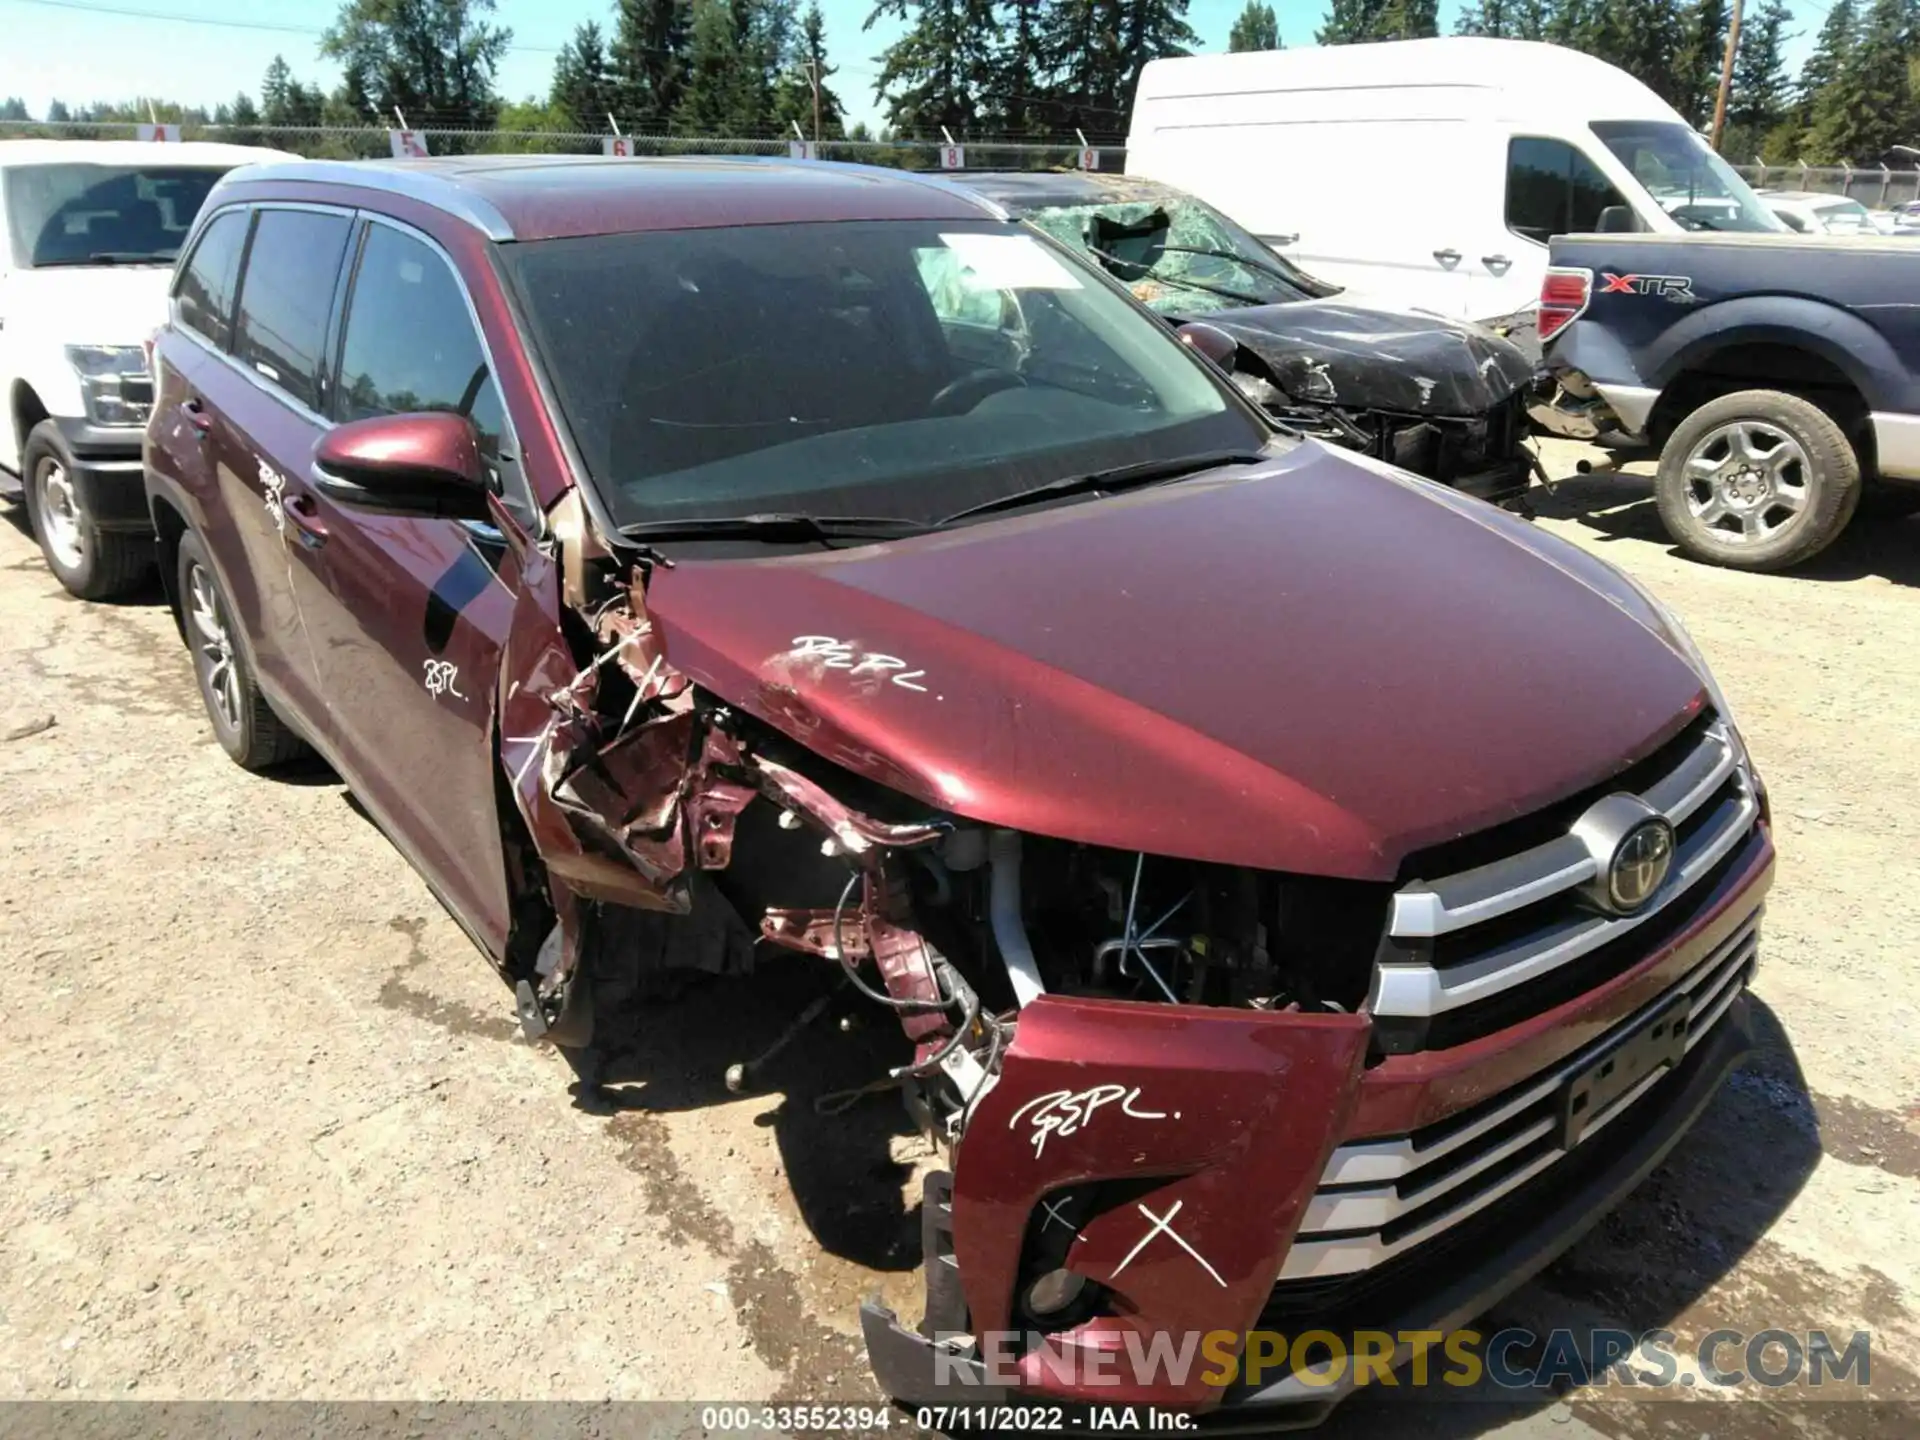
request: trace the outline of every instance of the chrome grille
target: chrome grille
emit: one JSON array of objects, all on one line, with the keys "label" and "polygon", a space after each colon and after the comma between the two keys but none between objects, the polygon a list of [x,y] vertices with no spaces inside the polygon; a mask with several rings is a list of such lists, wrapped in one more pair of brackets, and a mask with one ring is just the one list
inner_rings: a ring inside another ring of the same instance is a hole
[{"label": "chrome grille", "polygon": [[[1367,1270],[1416,1247],[1530,1181],[1570,1152],[1558,1143],[1560,1091],[1618,1040],[1681,993],[1687,994],[1685,1048],[1690,1051],[1719,1021],[1744,986],[1758,949],[1758,909],[1665,995],[1569,1059],[1470,1110],[1400,1138],[1359,1141],[1338,1147],[1330,1158],[1280,1274],[1280,1281],[1316,1279]],[[1579,1136],[1583,1144],[1651,1090],[1670,1070],[1662,1066],[1588,1119]]]},{"label": "chrome grille", "polygon": [[1470,1007],[1552,974],[1633,932],[1687,897],[1751,834],[1760,809],[1754,785],[1726,723],[1716,718],[1692,731],[1690,742],[1654,776],[1643,779],[1636,799],[1675,827],[1675,853],[1667,879],[1647,904],[1631,915],[1606,915],[1580,903],[1578,892],[1601,875],[1608,860],[1584,834],[1580,816],[1555,836],[1500,858],[1437,879],[1412,881],[1395,893],[1368,1009],[1389,1035],[1396,1021],[1428,1021]]}]

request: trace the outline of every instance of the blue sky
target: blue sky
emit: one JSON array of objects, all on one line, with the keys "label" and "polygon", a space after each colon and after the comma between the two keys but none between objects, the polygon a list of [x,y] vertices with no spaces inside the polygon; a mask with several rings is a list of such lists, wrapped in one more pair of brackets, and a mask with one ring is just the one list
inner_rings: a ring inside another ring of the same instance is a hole
[{"label": "blue sky", "polygon": [[[275,53],[283,53],[297,76],[333,85],[338,73],[317,55],[317,37],[338,11],[338,0],[0,0],[0,31],[11,38],[0,50],[0,96],[22,95],[36,115],[56,96],[72,104],[150,94],[210,106],[244,88],[257,93],[260,77]],[[584,19],[610,20],[612,0],[497,0],[498,19],[514,30],[514,47],[498,75],[502,92],[515,99],[546,92],[555,52]],[[829,54],[840,68],[833,82],[852,120],[878,121],[873,94],[877,55],[901,28],[889,20],[862,31],[872,0],[821,0],[828,26]],[[1225,49],[1228,31],[1245,0],[1191,0],[1189,17],[1206,50]],[[1273,0],[1285,44],[1308,45],[1326,10],[1325,0]],[[1789,51],[1797,64],[1827,7],[1817,0],[1794,0],[1802,34]],[[1461,7],[1460,0],[1442,0],[1442,26],[1449,30]]]}]

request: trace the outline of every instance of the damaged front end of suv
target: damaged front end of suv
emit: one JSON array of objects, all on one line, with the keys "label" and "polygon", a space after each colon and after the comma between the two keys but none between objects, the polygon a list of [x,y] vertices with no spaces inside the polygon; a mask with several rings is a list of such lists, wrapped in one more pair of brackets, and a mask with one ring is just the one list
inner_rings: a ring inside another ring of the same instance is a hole
[{"label": "damaged front end of suv", "polygon": [[[1432,1262],[1432,1236],[1492,1223],[1562,1245],[1592,1213],[1540,1201],[1537,1177],[1568,1155],[1601,1153],[1553,1110],[1602,1054],[1637,1045],[1661,1090],[1633,1131],[1642,1167],[1675,1141],[1740,1051],[1735,1026],[1719,1024],[1746,980],[1771,856],[1759,790],[1730,727],[1659,611],[1605,568],[1460,501],[1435,509],[1425,488],[1303,447],[1223,481],[858,550],[705,562],[598,537],[572,496],[508,578],[519,597],[497,693],[499,754],[523,838],[520,940],[512,958],[526,1033],[570,1046],[590,1038],[595,975],[745,969],[754,944],[839,968],[856,991],[894,1014],[915,1049],[893,1078],[948,1165],[927,1179],[922,1214],[927,1309],[913,1328],[871,1303],[861,1318],[879,1381],[901,1400],[976,1400],[1019,1390],[1101,1401],[1330,1405],[1343,1391],[1298,1380],[1224,1387],[1206,1365],[1085,1382],[1094,1358],[1147,1354],[1160,1340],[1379,1313],[1375,1281]],[[1116,589],[1111,645],[1085,648],[1106,621],[1072,608],[1065,574],[996,599],[987,582],[1068,547],[1123,558],[1141,534],[1194,524],[1272,534],[1291,513],[1284,568],[1388,530],[1434,515],[1484,567],[1558,569],[1535,617],[1608,659],[1611,679],[1565,665],[1542,715],[1564,749],[1522,765],[1470,750],[1535,681],[1497,665],[1482,672],[1478,700],[1414,721],[1392,697],[1435,633],[1421,623],[1346,668],[1385,707],[1352,711],[1310,690],[1331,651],[1350,651],[1384,580],[1334,563],[1307,617],[1298,595],[1250,593],[1250,553],[1229,547],[1211,587],[1245,593],[1244,621],[1277,630],[1284,614],[1321,632],[1234,699],[1253,722],[1202,723],[1237,684],[1230,655],[1207,665],[1169,655],[1184,614],[1213,607],[1211,588],[1175,600],[1163,565]],[[1585,898],[1610,842],[1592,837],[1623,806],[1672,826],[1674,862],[1658,904],[1631,914]],[[1487,1292],[1437,1283],[1393,1320],[1462,1324]],[[1412,787],[1445,771],[1477,801]],[[1594,1095],[1609,1119],[1647,1090]],[[1657,1009],[1665,1050],[1644,1039]]]}]

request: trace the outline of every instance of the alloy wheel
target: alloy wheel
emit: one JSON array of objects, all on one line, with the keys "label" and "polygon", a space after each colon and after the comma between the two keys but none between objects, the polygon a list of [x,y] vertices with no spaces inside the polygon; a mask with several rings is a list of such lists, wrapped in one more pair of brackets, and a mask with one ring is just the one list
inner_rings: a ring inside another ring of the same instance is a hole
[{"label": "alloy wheel", "polygon": [[230,730],[237,730],[240,724],[241,706],[240,687],[235,655],[219,598],[211,577],[203,566],[192,562],[188,573],[189,617],[195,633],[194,644],[203,661],[202,672],[205,689],[220,718]]},{"label": "alloy wheel", "polygon": [[1693,447],[1684,464],[1687,508],[1694,519],[1728,543],[1751,544],[1767,541],[1798,520],[1806,511],[1811,495],[1811,465],[1803,446],[1782,428],[1765,421],[1739,420],[1712,429]]}]

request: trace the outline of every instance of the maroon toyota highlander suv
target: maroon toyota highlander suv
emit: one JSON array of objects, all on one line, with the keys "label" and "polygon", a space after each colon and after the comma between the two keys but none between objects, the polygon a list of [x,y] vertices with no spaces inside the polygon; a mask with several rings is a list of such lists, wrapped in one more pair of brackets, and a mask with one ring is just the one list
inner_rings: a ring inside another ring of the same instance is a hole
[{"label": "maroon toyota highlander suv", "polygon": [[1223,1385],[1211,1366],[1073,1367],[1216,1331],[1456,1327],[1565,1249],[1674,1145],[1747,1045],[1743,999],[1773,855],[1765,796],[1710,674],[1676,619],[1629,578],[1520,520],[1383,465],[1277,431],[1208,360],[1077,257],[937,179],[817,164],[507,158],[242,169],[214,190],[177,272],[145,458],[165,572],[219,743],[250,769],[314,748],[331,762],[515,990],[524,1032],[569,1047],[590,1040],[594,998],[674,968],[734,972],[775,946],[809,955],[895,1014],[916,1049],[901,1082],[949,1161],[921,1207],[928,1313],[914,1329],[873,1304],[861,1316],[878,1380],[900,1399],[1060,1398],[1326,1410],[1351,1384],[1280,1372]]}]

